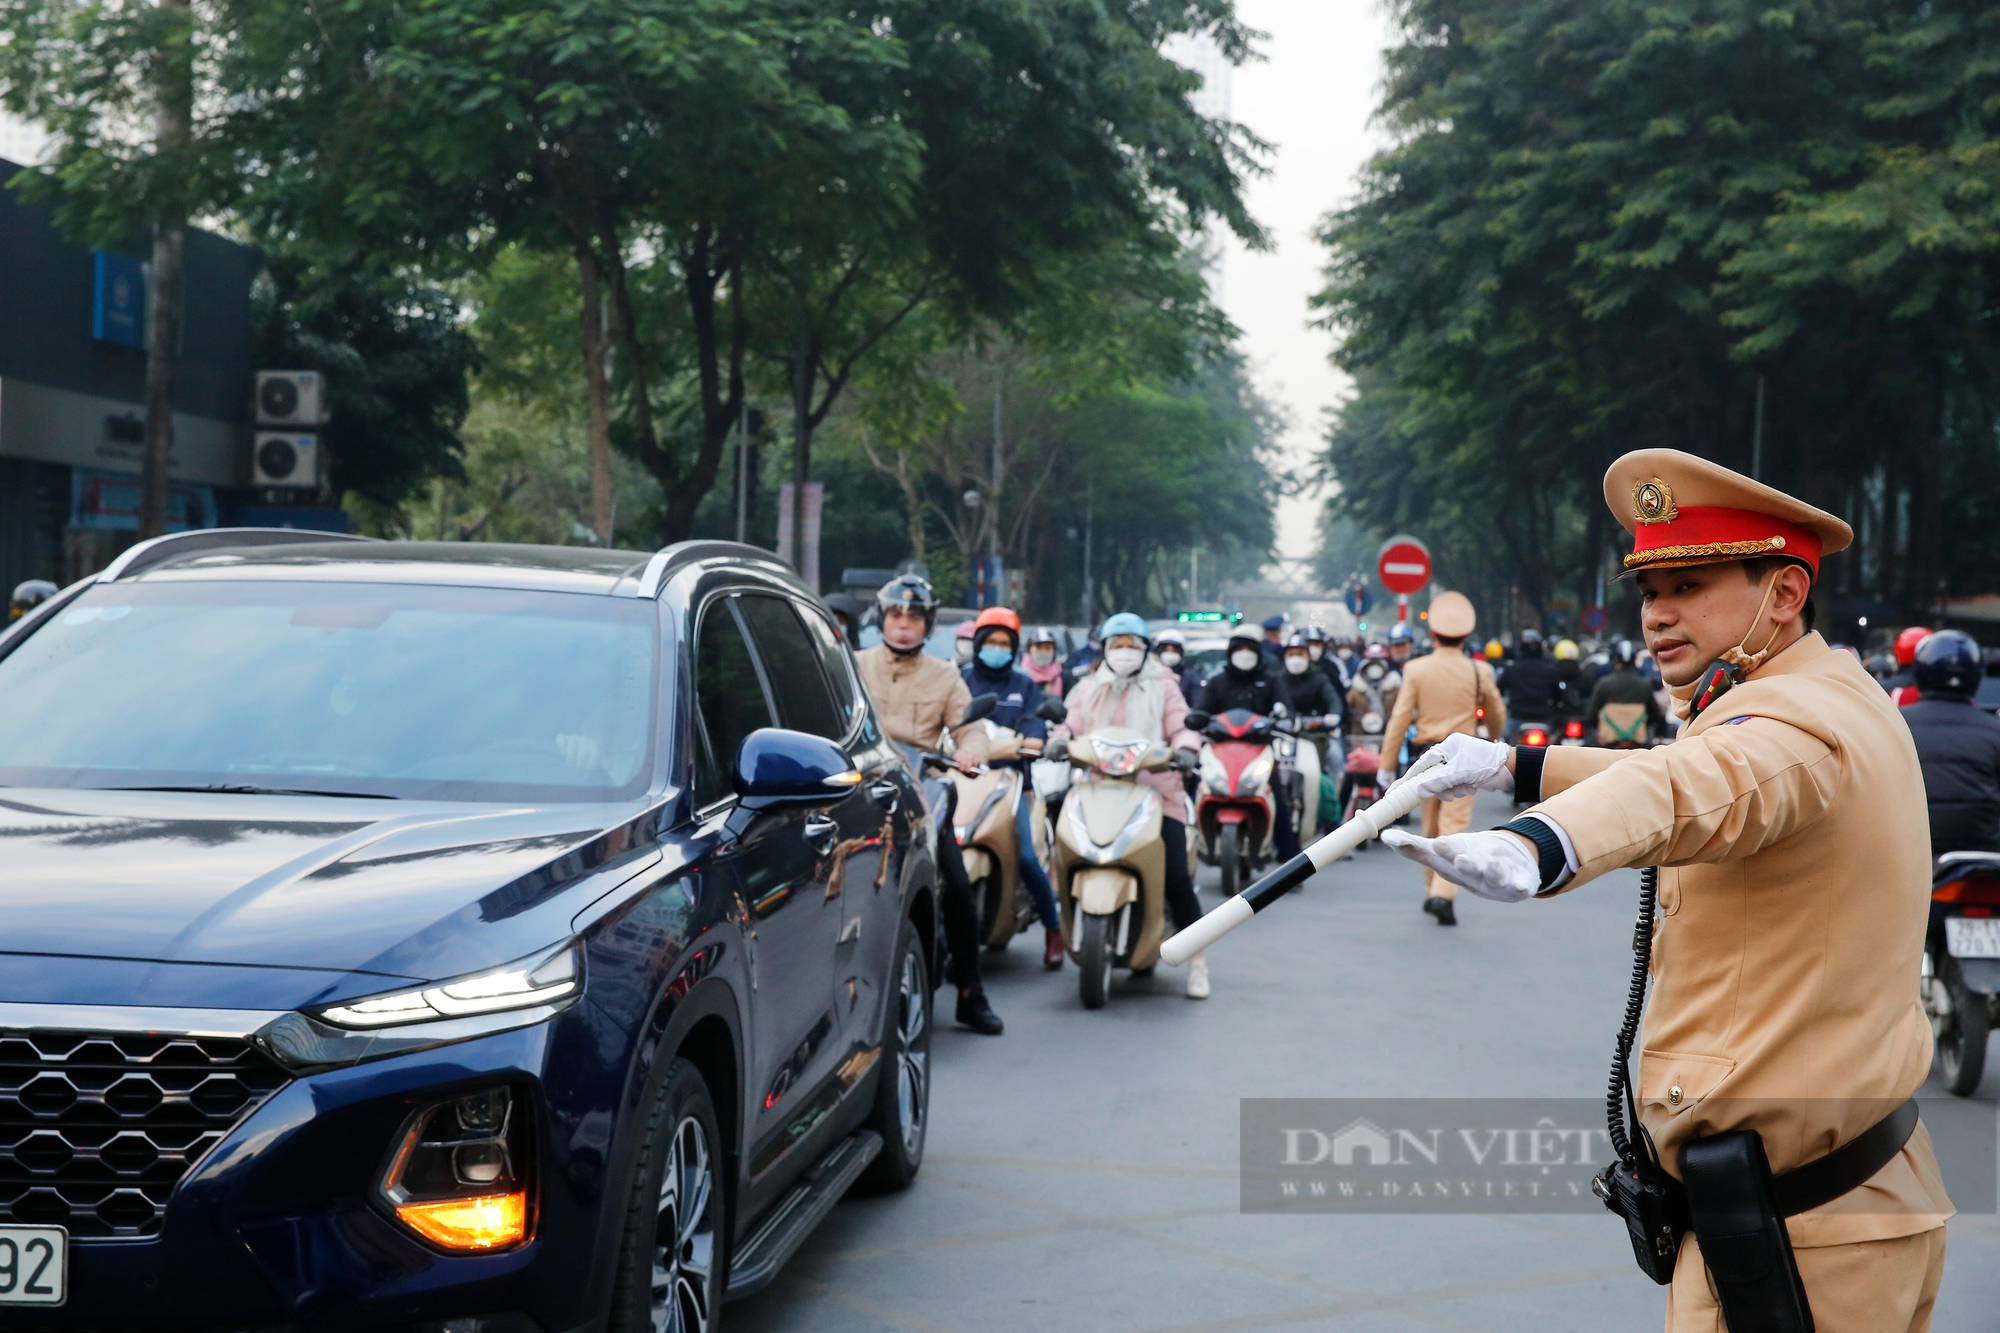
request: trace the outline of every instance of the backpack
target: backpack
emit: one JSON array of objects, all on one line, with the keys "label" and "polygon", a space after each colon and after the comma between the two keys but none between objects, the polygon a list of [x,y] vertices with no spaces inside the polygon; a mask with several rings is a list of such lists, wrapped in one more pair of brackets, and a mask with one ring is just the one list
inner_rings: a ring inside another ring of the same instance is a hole
[{"label": "backpack", "polygon": [[1641,748],[1649,742],[1647,710],[1643,704],[1606,704],[1601,711],[1597,739],[1599,745],[1611,748]]}]

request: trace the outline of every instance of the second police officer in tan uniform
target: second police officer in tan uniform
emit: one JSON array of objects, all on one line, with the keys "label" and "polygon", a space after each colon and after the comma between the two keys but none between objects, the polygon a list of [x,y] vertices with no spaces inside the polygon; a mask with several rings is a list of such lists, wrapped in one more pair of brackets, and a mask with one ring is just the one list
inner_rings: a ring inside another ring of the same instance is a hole
[{"label": "second police officer in tan uniform", "polygon": [[[1451,735],[1477,736],[1482,724],[1491,736],[1504,732],[1505,708],[1488,663],[1465,655],[1463,645],[1476,627],[1476,609],[1462,593],[1445,592],[1432,599],[1427,622],[1437,650],[1429,655],[1411,659],[1404,668],[1386,733],[1383,757],[1385,770],[1392,764],[1414,719],[1416,731],[1411,754],[1416,758]],[[1453,800],[1425,799],[1422,808],[1422,826],[1425,838],[1462,833],[1471,820],[1473,797],[1468,795]],[[1426,868],[1424,909],[1442,925],[1455,925],[1456,887],[1448,877]]]},{"label": "second police officer in tan uniform", "polygon": [[[1821,559],[1852,541],[1844,521],[1691,454],[1650,449],[1621,457],[1605,476],[1605,499],[1632,535],[1645,638],[1687,722],[1675,743],[1655,750],[1514,749],[1455,737],[1404,776],[1432,796],[1514,789],[1540,803],[1504,829],[1428,839],[1389,829],[1383,840],[1476,893],[1505,902],[1562,893],[1620,867],[1663,866],[1636,1088],[1639,1118],[1696,1216],[1672,1270],[1666,1325],[1675,1333],[1723,1329],[1721,1301],[1741,1299],[1759,1273],[1704,1261],[1703,1215],[1689,1162],[1714,1162],[1713,1147],[1762,1140],[1765,1231],[1776,1250],[1787,1236],[1818,1333],[1901,1333],[1929,1328],[1952,1211],[1928,1135],[1909,1100],[1928,1072],[1932,1040],[1915,992],[1929,904],[1930,858],[1922,779],[1910,734],[1887,697],[1856,661],[1811,632],[1808,595]],[[1712,1229],[1710,1249],[1727,1256],[1745,1233]],[[1739,1177],[1709,1176],[1728,1193]]]}]

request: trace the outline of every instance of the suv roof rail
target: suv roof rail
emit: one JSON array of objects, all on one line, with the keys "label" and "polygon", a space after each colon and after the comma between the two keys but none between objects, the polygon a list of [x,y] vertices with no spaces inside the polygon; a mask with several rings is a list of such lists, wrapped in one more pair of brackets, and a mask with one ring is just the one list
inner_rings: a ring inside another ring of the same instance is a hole
[{"label": "suv roof rail", "polygon": [[681,566],[704,559],[754,560],[774,567],[796,578],[796,572],[790,564],[781,560],[772,552],[766,549],[732,541],[708,540],[689,540],[670,545],[655,553],[648,561],[632,595],[642,599],[657,598],[672,571]]},{"label": "suv roof rail", "polygon": [[246,546],[266,546],[334,541],[374,541],[378,539],[351,534],[280,528],[218,528],[172,533],[135,544],[124,552],[96,577],[98,582],[113,582],[158,566],[170,560],[204,551]]}]

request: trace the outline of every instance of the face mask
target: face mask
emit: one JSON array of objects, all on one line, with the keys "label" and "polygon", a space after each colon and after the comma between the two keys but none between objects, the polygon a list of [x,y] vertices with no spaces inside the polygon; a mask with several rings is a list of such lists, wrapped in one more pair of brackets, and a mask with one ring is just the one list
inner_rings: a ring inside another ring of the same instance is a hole
[{"label": "face mask", "polygon": [[1122,676],[1130,676],[1138,670],[1144,659],[1144,649],[1124,647],[1110,649],[1105,654],[1105,662],[1115,674]]},{"label": "face mask", "polygon": [[955,643],[955,656],[958,663],[962,665],[967,664],[972,660],[973,654],[970,640],[960,640]]},{"label": "face mask", "polygon": [[1285,660],[1285,668],[1288,673],[1296,676],[1304,674],[1309,666],[1309,661],[1306,657],[1292,656],[1288,655]]},{"label": "face mask", "polygon": [[1165,650],[1158,654],[1159,660],[1169,668],[1177,668],[1183,659],[1180,652],[1172,650]]},{"label": "face mask", "polygon": [[1035,665],[1045,667],[1053,664],[1055,657],[1055,650],[1048,648],[1037,648],[1030,651],[1031,659]]},{"label": "face mask", "polygon": [[1352,660],[1353,652],[1351,648],[1343,647],[1337,650],[1337,656],[1344,662]]},{"label": "face mask", "polygon": [[1310,660],[1316,662],[1322,659],[1324,650],[1318,646],[1313,646],[1308,649]]},{"label": "face mask", "polygon": [[1256,668],[1261,656],[1254,650],[1248,649],[1239,649],[1230,654],[1230,663],[1240,671],[1250,671]]},{"label": "face mask", "polygon": [[978,652],[979,661],[983,666],[996,671],[1008,667],[1014,659],[1014,654],[1010,649],[996,645],[987,645],[980,648]]}]

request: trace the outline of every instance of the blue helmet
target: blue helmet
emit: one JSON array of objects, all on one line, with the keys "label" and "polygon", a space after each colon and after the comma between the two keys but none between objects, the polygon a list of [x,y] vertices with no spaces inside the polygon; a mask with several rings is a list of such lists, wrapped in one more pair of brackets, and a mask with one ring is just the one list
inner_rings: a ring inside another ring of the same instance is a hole
[{"label": "blue helmet", "polygon": [[1409,626],[1403,623],[1399,623],[1390,628],[1388,635],[1388,641],[1392,644],[1400,642],[1407,643],[1413,641],[1413,635]]},{"label": "blue helmet", "polygon": [[1151,633],[1146,621],[1135,613],[1119,612],[1108,617],[1099,630],[1097,638],[1107,642],[1115,635],[1134,635],[1151,647]]},{"label": "blue helmet", "polygon": [[1929,635],[1917,648],[1914,665],[1915,682],[1920,695],[1943,695],[1969,698],[1976,693],[1983,673],[1982,655],[1977,643],[1965,632],[1954,630],[1943,630]]}]

